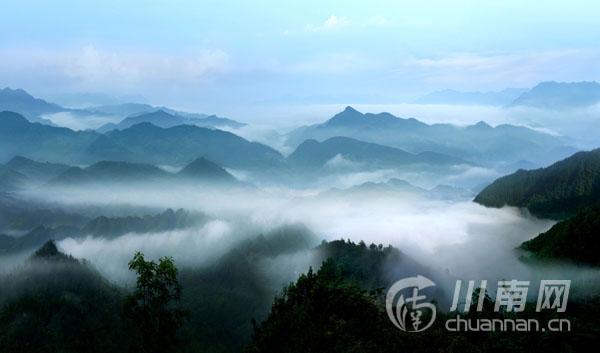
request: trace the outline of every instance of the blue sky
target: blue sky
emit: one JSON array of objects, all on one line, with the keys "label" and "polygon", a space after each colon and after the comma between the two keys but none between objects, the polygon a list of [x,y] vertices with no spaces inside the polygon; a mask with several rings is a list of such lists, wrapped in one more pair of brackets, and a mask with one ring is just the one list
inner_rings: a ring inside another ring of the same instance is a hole
[{"label": "blue sky", "polygon": [[447,88],[463,90],[494,90],[509,87],[529,87],[542,80],[574,81],[599,79],[600,5],[593,1],[521,1],[215,1],[4,1],[0,33],[0,86],[22,87],[41,96],[73,92],[103,92],[115,95],[140,94],[153,103],[197,110],[216,111],[231,105],[327,102],[390,103],[406,101],[428,91]]}]

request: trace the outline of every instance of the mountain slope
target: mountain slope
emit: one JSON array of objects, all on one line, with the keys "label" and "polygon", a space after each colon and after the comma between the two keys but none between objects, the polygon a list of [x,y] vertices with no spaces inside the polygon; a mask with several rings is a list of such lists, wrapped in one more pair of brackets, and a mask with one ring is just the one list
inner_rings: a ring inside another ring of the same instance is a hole
[{"label": "mountain slope", "polygon": [[46,102],[45,100],[35,98],[25,91],[21,89],[15,89],[15,90],[8,88],[0,89],[0,111],[12,111],[23,115],[30,119],[38,117],[41,115],[55,113],[67,110],[66,109],[55,104]]},{"label": "mountain slope", "polygon": [[236,182],[236,178],[216,164],[202,157],[193,161],[177,173],[171,173],[164,170],[153,165],[147,164],[116,161],[101,161],[85,168],[71,167],[59,175],[51,179],[46,186],[53,187],[59,186],[90,185],[94,184],[107,186],[113,183],[121,184],[136,185],[153,182],[166,182],[175,183],[184,181],[189,182],[208,182],[231,183]]},{"label": "mountain slope", "polygon": [[17,156],[22,156],[36,160],[43,160],[55,162],[72,163],[82,160],[82,152],[86,147],[100,136],[98,133],[90,131],[75,131],[65,128],[56,127],[30,122],[21,115],[13,112],[4,111],[0,113],[0,159],[5,161]]},{"label": "mountain slope", "polygon": [[0,276],[0,344],[3,352],[122,352],[129,351],[131,333],[127,331],[126,319],[121,308],[125,292],[112,285],[85,261],[81,261],[61,253],[51,241],[45,245],[15,271],[7,275]]},{"label": "mountain slope", "polygon": [[555,224],[551,229],[522,244],[521,248],[532,252],[536,257],[544,259],[564,259],[596,266],[600,266],[600,206],[582,211],[573,217]]},{"label": "mountain slope", "polygon": [[90,164],[105,160],[124,161],[165,165],[186,165],[201,155],[222,166],[229,168],[252,169],[262,169],[282,166],[284,159],[279,152],[263,144],[248,141],[232,133],[219,130],[186,125],[182,125],[164,129],[148,123],[142,123],[123,130],[117,130],[102,134],[92,131],[74,131],[69,129],[44,125],[30,122],[22,116],[13,112],[0,112],[0,161],[6,161],[18,156],[57,163],[76,164]]},{"label": "mountain slope", "polygon": [[168,128],[180,125],[191,125],[203,127],[214,127],[218,126],[235,127],[240,127],[245,125],[229,119],[221,118],[214,115],[209,116],[198,114],[184,113],[188,115],[181,114],[171,110],[168,112],[162,109],[159,109],[155,111],[142,113],[138,115],[133,115],[126,118],[117,124],[107,124],[96,130],[99,132],[107,132],[113,130],[122,130],[137,124],[146,122],[162,128]]},{"label": "mountain slope", "polygon": [[66,186],[97,183],[140,183],[154,181],[165,180],[173,175],[155,166],[146,164],[114,161],[102,161],[85,168],[73,167],[49,181],[49,186]]},{"label": "mountain slope", "polygon": [[343,159],[351,163],[362,163],[383,168],[388,167],[395,167],[403,165],[421,163],[435,165],[448,165],[469,164],[463,160],[456,158],[435,153],[422,153],[416,155],[396,148],[384,146],[372,143],[363,142],[355,139],[344,137],[333,137],[322,142],[318,142],[314,140],[308,140],[302,143],[287,159],[290,164],[296,167],[305,168],[320,168],[328,163],[335,163],[334,158]]},{"label": "mountain slope", "polygon": [[217,182],[234,182],[237,180],[232,175],[218,165],[202,157],[195,160],[182,169],[176,176],[193,180],[199,180]]},{"label": "mountain slope", "polygon": [[118,149],[127,149],[128,154],[118,160],[132,161],[155,164],[186,165],[201,155],[222,166],[230,168],[255,169],[268,168],[280,166],[283,162],[283,158],[281,154],[268,146],[258,143],[248,141],[234,134],[219,130],[186,125],[182,125],[164,129],[148,123],[140,123],[124,130],[115,130],[104,135],[107,137],[102,150],[93,145],[86,149],[85,153],[94,160],[111,159],[116,158],[104,158],[108,145]]},{"label": "mountain slope", "polygon": [[0,164],[0,192],[6,192],[15,191],[24,188],[28,181],[28,178],[24,175],[6,166]]},{"label": "mountain slope", "polygon": [[[297,146],[306,140],[311,139],[322,141],[338,136],[353,138],[368,142],[399,148],[411,153],[419,153],[427,151],[453,156],[482,164],[490,164],[498,162],[511,163],[521,160],[528,160],[535,163],[544,164],[566,157],[564,150],[566,143],[560,138],[535,131],[525,127],[510,125],[491,126],[482,122],[475,125],[464,127],[447,124],[437,124],[429,125],[412,118],[404,119],[396,117],[388,113],[370,114],[363,114],[350,107],[323,123],[299,128],[287,135],[287,143],[291,146]],[[570,148],[570,153],[575,152]]]},{"label": "mountain slope", "polygon": [[555,109],[560,109],[584,107],[600,103],[600,83],[594,82],[574,82],[570,83],[549,81],[551,82],[543,82],[537,85],[517,98],[512,102],[511,106],[528,106],[540,108]]},{"label": "mountain slope", "polygon": [[505,205],[529,208],[532,214],[548,217],[560,217],[574,213],[586,207],[600,203],[600,149],[587,152],[579,152],[568,158],[545,168],[528,171],[520,170],[513,174],[498,179],[479,193],[474,201],[483,205],[493,207],[501,207]]},{"label": "mountain slope", "polygon": [[16,156],[9,161],[6,166],[15,171],[25,175],[28,179],[40,182],[44,182],[61,174],[69,168],[68,165],[44,162],[46,163],[39,162],[20,156]]}]

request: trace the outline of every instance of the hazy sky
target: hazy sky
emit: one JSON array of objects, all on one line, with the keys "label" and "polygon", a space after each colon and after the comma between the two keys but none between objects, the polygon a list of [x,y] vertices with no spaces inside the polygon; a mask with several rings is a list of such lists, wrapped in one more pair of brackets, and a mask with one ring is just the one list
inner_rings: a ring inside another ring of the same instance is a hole
[{"label": "hazy sky", "polygon": [[529,87],[542,80],[576,81],[583,80],[600,80],[600,20],[600,3],[593,1],[367,1],[153,1],[23,1],[3,0],[0,27],[0,86],[21,87],[41,96],[72,92],[104,92],[116,95],[141,94],[153,103],[204,111],[220,111],[223,107],[271,103],[317,102],[392,103],[409,100],[422,93],[436,89],[491,90],[507,87]]}]

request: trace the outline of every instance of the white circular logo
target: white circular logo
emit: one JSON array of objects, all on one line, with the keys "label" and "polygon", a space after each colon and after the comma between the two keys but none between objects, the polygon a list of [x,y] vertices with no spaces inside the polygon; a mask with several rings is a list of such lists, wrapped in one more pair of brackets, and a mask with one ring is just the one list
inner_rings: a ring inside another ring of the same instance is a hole
[{"label": "white circular logo", "polygon": [[[427,301],[427,297],[419,292],[424,289],[435,286],[435,283],[428,278],[418,275],[419,276],[405,278],[394,283],[387,292],[386,301],[386,311],[392,323],[402,331],[411,332],[420,332],[426,330],[434,323],[436,316],[436,309],[435,305]],[[426,323],[422,321],[429,319]]]}]

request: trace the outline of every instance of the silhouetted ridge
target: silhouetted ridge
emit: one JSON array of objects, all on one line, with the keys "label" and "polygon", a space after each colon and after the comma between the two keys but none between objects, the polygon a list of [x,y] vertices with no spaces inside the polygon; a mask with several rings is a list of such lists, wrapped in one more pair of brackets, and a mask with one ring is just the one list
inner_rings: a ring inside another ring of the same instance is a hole
[{"label": "silhouetted ridge", "polygon": [[579,152],[568,158],[558,162],[546,168],[532,170],[528,171],[520,170],[513,174],[498,179],[479,193],[474,201],[483,205],[491,207],[501,207],[505,205],[520,207],[525,207],[538,216],[561,218],[575,213],[584,208],[600,203],[600,149],[587,152]]},{"label": "silhouetted ridge", "polygon": [[214,163],[203,157],[200,157],[195,160],[182,169],[177,175],[189,178],[195,178],[208,180],[213,181],[222,181],[231,182],[236,180],[233,176],[224,169],[215,163]]}]

